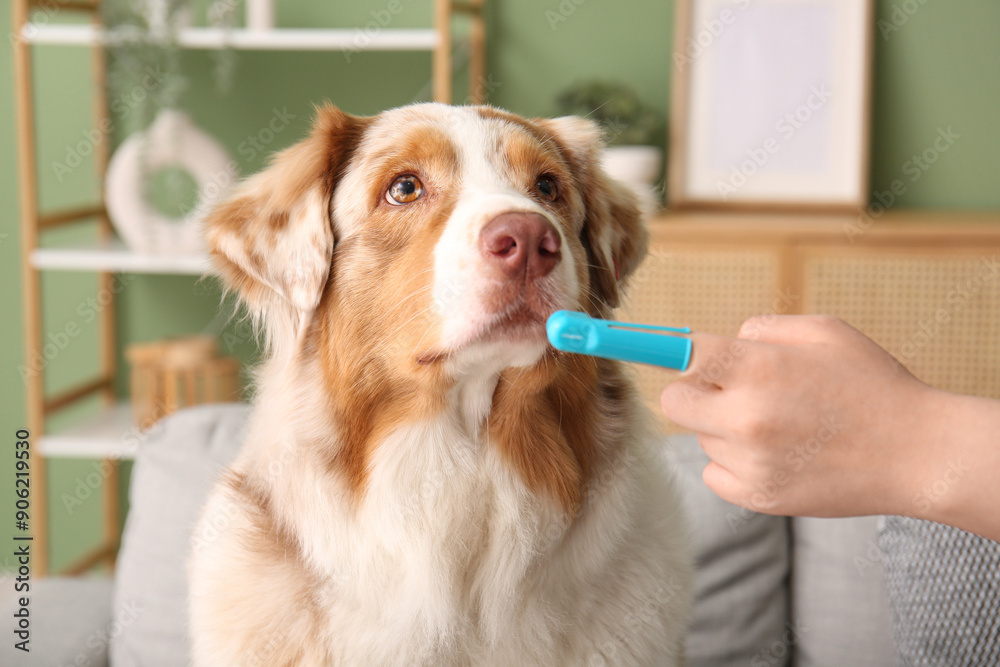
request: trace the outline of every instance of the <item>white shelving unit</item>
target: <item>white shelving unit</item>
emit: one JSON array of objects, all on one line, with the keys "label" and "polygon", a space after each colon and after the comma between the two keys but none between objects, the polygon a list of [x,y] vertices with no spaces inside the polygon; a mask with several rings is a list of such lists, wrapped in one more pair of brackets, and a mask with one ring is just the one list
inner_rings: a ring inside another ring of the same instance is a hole
[{"label": "white shelving unit", "polygon": [[34,267],[41,270],[82,271],[101,271],[121,273],[195,275],[203,275],[211,269],[208,255],[189,256],[185,255],[150,255],[138,253],[130,250],[116,237],[71,247],[36,248],[31,255],[31,261]]},{"label": "white shelving unit", "polygon": [[[31,262],[38,270],[106,272],[119,273],[202,276],[211,270],[208,255],[147,255],[130,250],[117,237],[72,247],[38,248],[31,254]],[[43,456],[63,458],[127,460],[134,459],[137,447],[142,440],[142,432],[133,422],[131,408],[127,402],[120,402],[104,408],[64,429],[56,430],[43,435],[37,447]]]},{"label": "white shelving unit", "polygon": [[[441,40],[434,29],[384,29],[371,35],[344,29],[274,29],[265,31],[245,29],[195,28],[181,29],[177,43],[184,48],[197,49],[213,49],[230,48],[250,50],[311,51],[433,51]],[[111,45],[123,41],[121,36],[104,32],[90,25],[57,25],[29,23],[22,28],[21,34],[28,43],[39,44],[91,46],[100,43]]]},{"label": "white shelving unit", "polygon": [[[103,30],[100,24],[101,0],[61,0],[51,5],[33,0],[13,0],[14,87],[17,124],[25,358],[38,358],[43,344],[41,271],[84,271],[97,273],[100,288],[112,294],[115,273],[201,275],[210,269],[207,256],[154,256],[133,252],[114,236],[103,202],[45,214],[39,201],[35,98],[35,84],[32,72],[32,47],[46,45],[89,47],[93,66],[95,123],[107,122],[104,48],[129,37]],[[33,463],[32,495],[35,541],[34,573],[44,577],[48,569],[46,457],[104,459],[113,462],[132,457],[143,436],[132,423],[130,408],[114,397],[117,354],[114,298],[100,313],[100,372],[96,377],[54,396],[45,396],[43,374],[34,374],[26,380],[27,424],[36,445]],[[485,0],[434,0],[434,26],[427,29],[383,29],[374,34],[342,29],[244,29],[188,28],[180,31],[177,44],[188,49],[233,49],[273,51],[432,51],[433,96],[436,101],[450,103],[452,95],[452,16],[458,12],[469,15],[469,89],[472,102],[485,101],[485,28],[483,10]],[[102,562],[113,566],[118,546],[119,507],[117,469],[113,464],[103,488],[104,508],[103,540],[100,546],[67,569],[70,574],[79,574]],[[47,247],[40,241],[46,230],[97,218],[99,240],[70,247]],[[105,408],[63,429],[46,434],[47,418],[65,408],[95,394],[103,398]],[[95,165],[102,175],[106,169],[108,146],[102,143],[94,147]],[[59,24],[57,12],[77,12],[89,18],[89,23]]]},{"label": "white shelving unit", "polygon": [[[31,262],[36,269],[54,271],[76,271],[199,276],[206,274],[211,268],[208,255],[187,256],[183,255],[148,255],[131,251],[116,237],[70,247],[38,248],[31,254]],[[141,430],[133,424],[131,408],[127,402],[120,402],[104,408],[66,428],[44,434],[38,445],[39,454],[47,457],[91,459],[134,460],[137,445],[143,440]]]},{"label": "white shelving unit", "polygon": [[48,457],[121,460],[134,458],[136,450],[142,439],[142,434],[139,428],[133,425],[131,408],[128,403],[122,402],[102,410],[62,430],[43,435],[38,444],[38,449],[41,455]]}]

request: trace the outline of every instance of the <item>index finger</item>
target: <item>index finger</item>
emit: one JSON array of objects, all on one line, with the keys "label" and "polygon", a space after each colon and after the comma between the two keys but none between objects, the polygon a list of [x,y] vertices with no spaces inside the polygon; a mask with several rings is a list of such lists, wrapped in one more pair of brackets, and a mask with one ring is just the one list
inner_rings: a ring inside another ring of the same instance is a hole
[{"label": "index finger", "polygon": [[681,377],[686,380],[706,386],[713,385],[720,388],[724,386],[727,378],[738,360],[746,353],[749,343],[745,340],[705,333],[693,333],[689,337],[692,341],[692,350],[691,359],[687,369]]},{"label": "index finger", "polygon": [[679,378],[667,385],[661,395],[661,409],[666,416],[680,426],[700,434],[719,435],[726,409],[725,403],[726,393],[722,388],[732,368],[745,351],[748,342],[713,334],[698,333],[687,336],[692,340],[691,360],[687,369]]}]

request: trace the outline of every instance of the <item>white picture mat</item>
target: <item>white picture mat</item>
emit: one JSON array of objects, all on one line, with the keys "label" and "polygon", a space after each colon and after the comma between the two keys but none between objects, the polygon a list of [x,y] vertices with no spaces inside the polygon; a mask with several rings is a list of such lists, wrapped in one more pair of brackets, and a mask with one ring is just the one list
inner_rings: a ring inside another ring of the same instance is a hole
[{"label": "white picture mat", "polygon": [[[713,39],[688,61],[687,127],[682,136],[685,157],[682,200],[844,204],[860,204],[865,198],[861,176],[865,159],[868,6],[865,0],[691,0],[689,38],[707,40],[703,29],[715,24]],[[725,11],[728,23],[720,22]]]}]

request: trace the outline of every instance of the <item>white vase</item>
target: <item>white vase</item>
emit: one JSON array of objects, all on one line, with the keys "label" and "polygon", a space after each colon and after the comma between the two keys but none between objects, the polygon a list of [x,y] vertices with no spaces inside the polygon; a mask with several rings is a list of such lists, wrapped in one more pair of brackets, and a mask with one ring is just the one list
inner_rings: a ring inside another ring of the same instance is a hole
[{"label": "white vase", "polygon": [[[109,217],[125,244],[134,251],[149,254],[196,254],[206,251],[201,223],[208,210],[221,200],[238,178],[236,164],[216,140],[198,128],[184,112],[173,109],[162,109],[147,130],[129,136],[117,149],[109,162],[105,184],[105,199]],[[172,218],[156,210],[145,198],[145,180],[150,174],[164,168],[178,168],[188,173],[197,185],[197,205],[182,218]]]},{"label": "white vase", "polygon": [[613,146],[605,148],[602,158],[602,167],[608,175],[630,187],[638,196],[644,213],[650,214],[658,210],[660,205],[656,187],[662,160],[662,149],[655,146]]}]

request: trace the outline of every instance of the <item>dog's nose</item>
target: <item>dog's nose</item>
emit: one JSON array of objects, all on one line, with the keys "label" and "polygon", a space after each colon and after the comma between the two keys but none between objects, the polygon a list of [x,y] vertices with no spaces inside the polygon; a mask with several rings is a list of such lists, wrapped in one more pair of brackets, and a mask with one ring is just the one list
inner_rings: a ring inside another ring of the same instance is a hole
[{"label": "dog's nose", "polygon": [[524,275],[529,279],[543,277],[549,274],[561,259],[561,238],[558,232],[544,216],[534,213],[504,213],[491,220],[482,230],[480,236],[480,249],[485,259],[500,270],[505,277],[512,278]]}]

